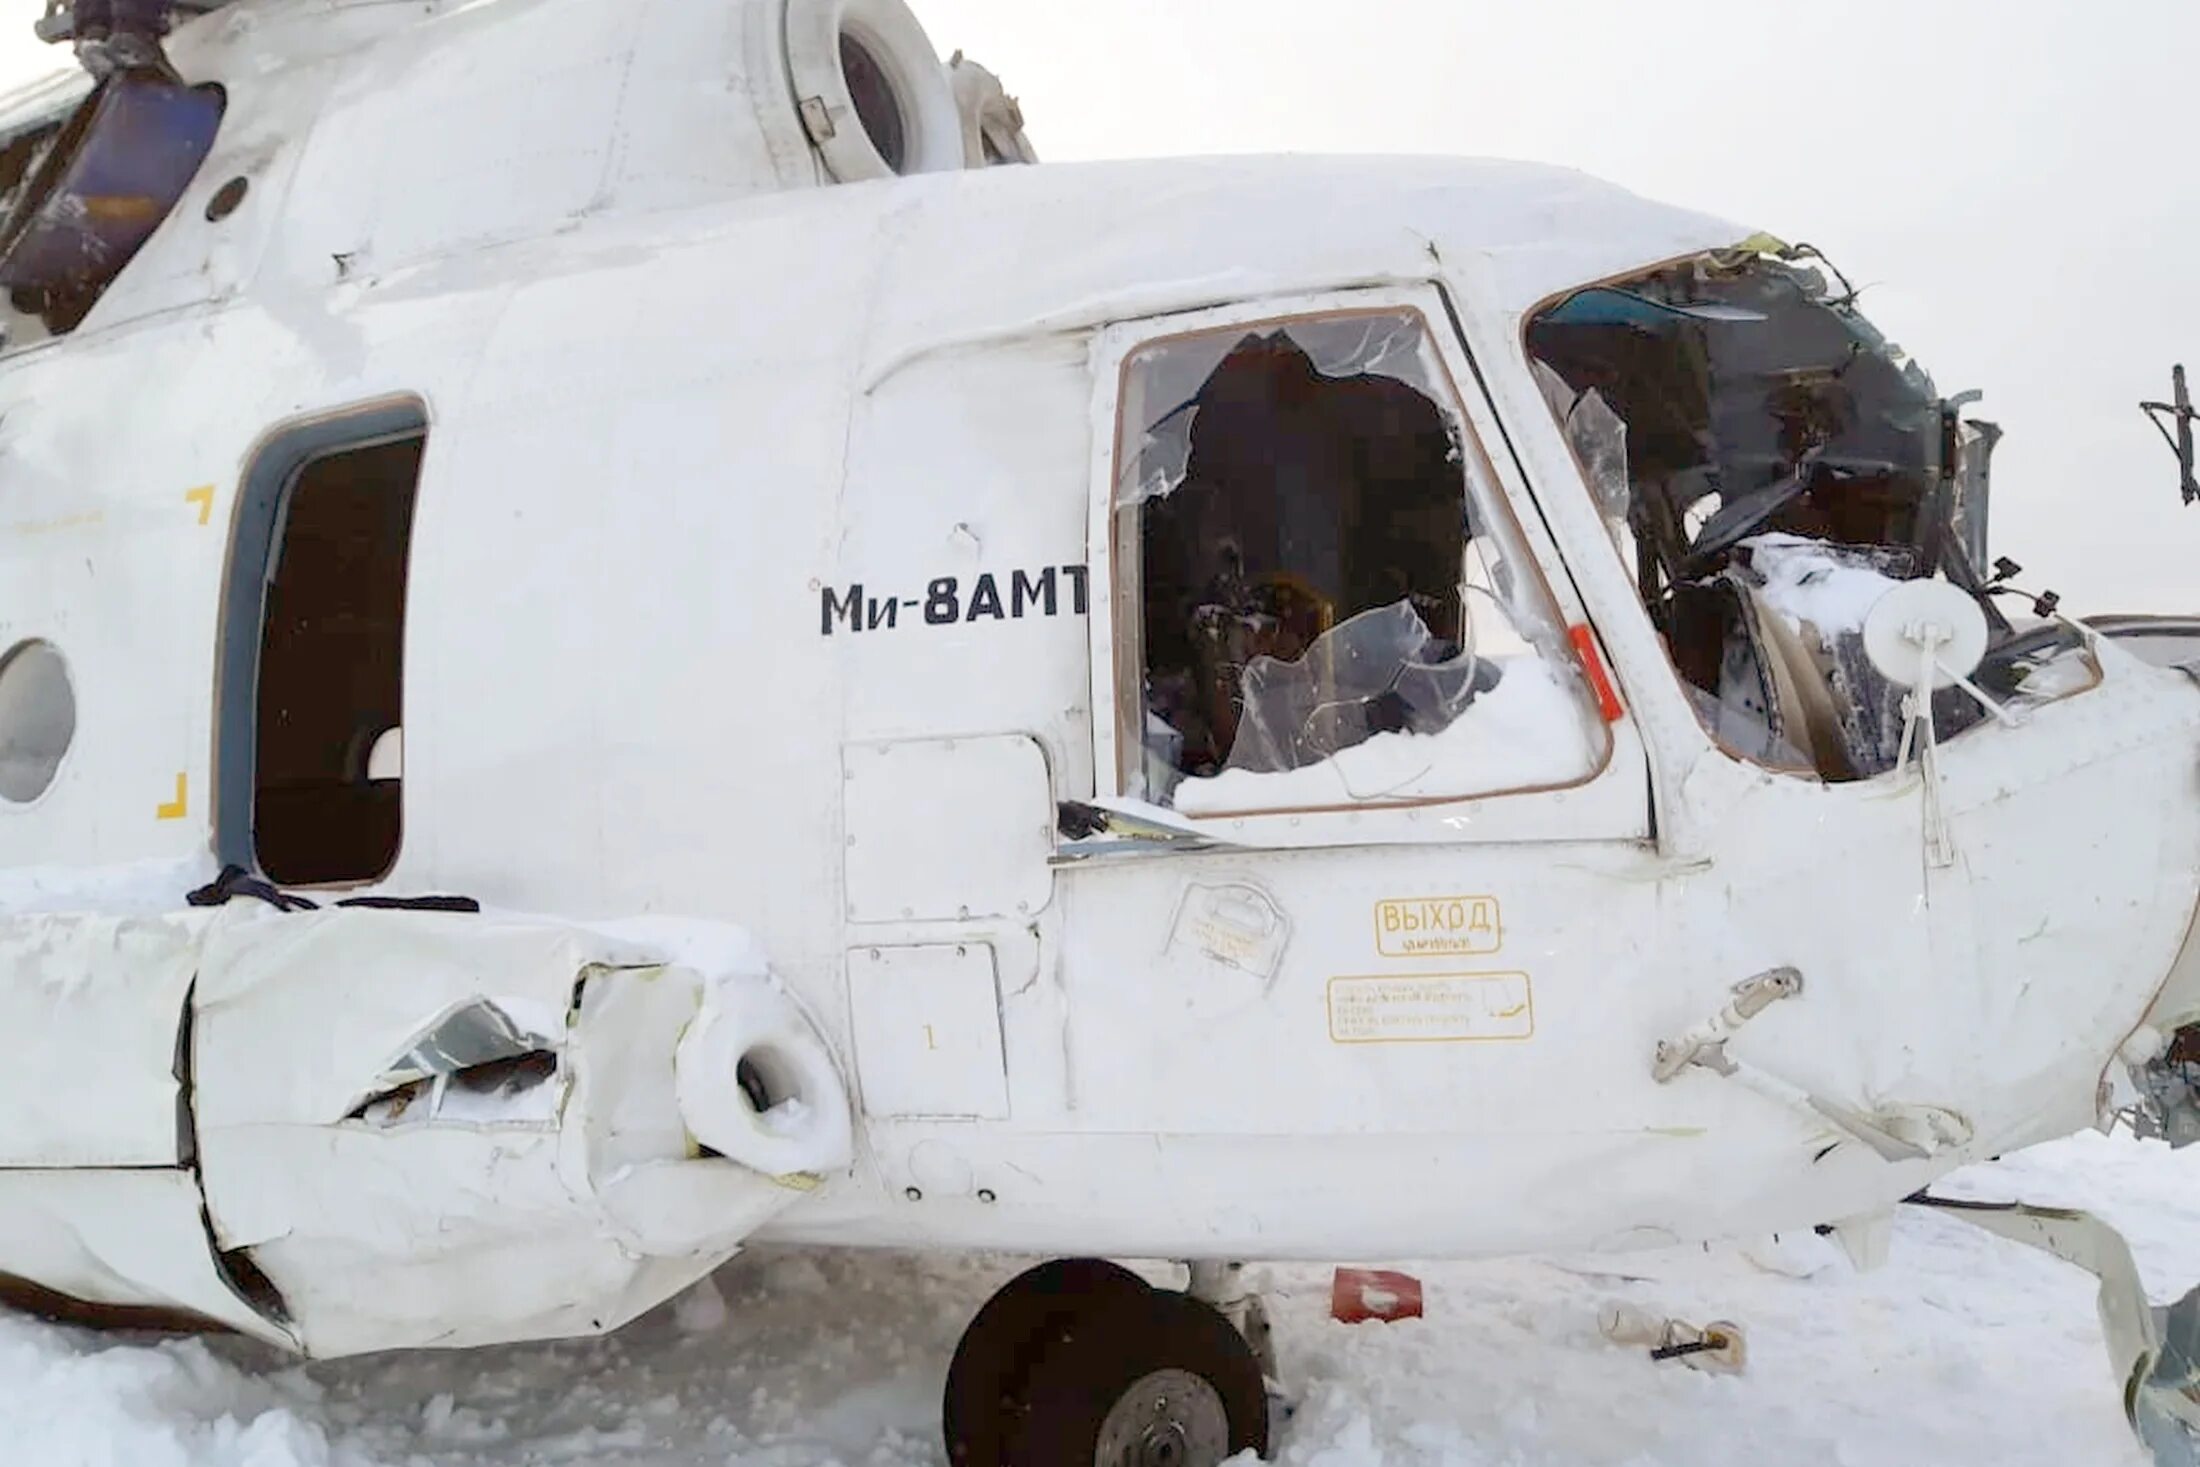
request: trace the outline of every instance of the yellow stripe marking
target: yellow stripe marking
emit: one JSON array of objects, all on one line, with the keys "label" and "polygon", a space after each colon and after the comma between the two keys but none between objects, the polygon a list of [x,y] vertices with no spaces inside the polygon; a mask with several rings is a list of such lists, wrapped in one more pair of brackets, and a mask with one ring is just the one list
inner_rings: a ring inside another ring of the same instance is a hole
[{"label": "yellow stripe marking", "polygon": [[161,821],[180,820],[186,818],[188,807],[187,774],[178,772],[175,782],[175,796],[173,801],[159,805],[156,810],[156,818]]},{"label": "yellow stripe marking", "polygon": [[186,491],[184,496],[187,502],[197,504],[199,512],[197,523],[206,526],[210,521],[216,490],[214,485],[204,485]]}]

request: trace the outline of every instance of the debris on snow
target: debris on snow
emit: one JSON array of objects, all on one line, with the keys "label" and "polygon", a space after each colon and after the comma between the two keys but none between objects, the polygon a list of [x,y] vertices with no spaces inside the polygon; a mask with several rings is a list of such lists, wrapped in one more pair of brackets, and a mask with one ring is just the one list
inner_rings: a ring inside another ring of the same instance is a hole
[{"label": "debris on snow", "polygon": [[[1765,1460],[1944,1467],[2148,1467],[2123,1422],[2085,1275],[1949,1218],[1904,1210],[1886,1267],[1863,1275],[1839,1261],[1797,1278],[1763,1270],[1766,1250],[1688,1248],[1609,1260],[1593,1278],[1534,1260],[1430,1264],[1398,1259],[1426,1284],[1426,1317],[1371,1330],[1333,1323],[1330,1269],[1292,1265],[1269,1269],[1280,1363],[1300,1407],[1277,1439],[1273,1467],[1759,1467]],[[303,1366],[247,1341],[98,1336],[0,1314],[0,1424],[11,1460],[47,1467],[499,1467],[575,1463],[647,1467],[938,1467],[939,1386],[960,1330],[985,1297],[1025,1260],[756,1248],[709,1281],[721,1322],[701,1288],[607,1339],[448,1352],[402,1352]],[[2200,1276],[2200,1153],[2089,1133],[1948,1178],[1938,1193],[2091,1207],[2127,1231],[2155,1296],[2174,1297]],[[1750,1373],[1741,1379],[1666,1367],[1600,1337],[1598,1308],[1615,1299],[1649,1315],[1747,1321]]]}]

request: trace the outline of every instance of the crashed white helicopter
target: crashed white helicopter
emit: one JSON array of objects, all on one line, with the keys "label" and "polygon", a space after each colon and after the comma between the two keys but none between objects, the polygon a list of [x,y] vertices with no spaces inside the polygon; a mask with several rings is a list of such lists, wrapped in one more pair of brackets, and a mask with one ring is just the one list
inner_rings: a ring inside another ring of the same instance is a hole
[{"label": "crashed white helicopter", "polygon": [[[1988,562],[1988,456],[1995,438],[1874,332],[1810,251],[1550,168],[1443,160],[1253,160],[1030,167],[1017,105],[973,64],[942,64],[902,0],[201,0],[169,42],[177,78],[57,79],[0,103],[7,328],[0,387],[0,1270],[26,1307],[231,1330],[314,1356],[610,1331],[757,1240],[1059,1253],[986,1306],[948,1370],[944,1431],[957,1464],[1210,1463],[1267,1443],[1263,1314],[1236,1261],[1620,1249],[1823,1225],[1868,1258],[1892,1209],[1962,1164],[2124,1115],[2179,1142],[2200,1133],[2200,684],[2200,621],[2068,618]],[[1964,1215],[2093,1267],[2130,1414],[2165,1463],[2191,1461],[2193,1311],[2151,1312],[2120,1242],[2087,1217],[2010,1205]],[[1156,1290],[1100,1257],[1188,1262],[1186,1291]]]}]

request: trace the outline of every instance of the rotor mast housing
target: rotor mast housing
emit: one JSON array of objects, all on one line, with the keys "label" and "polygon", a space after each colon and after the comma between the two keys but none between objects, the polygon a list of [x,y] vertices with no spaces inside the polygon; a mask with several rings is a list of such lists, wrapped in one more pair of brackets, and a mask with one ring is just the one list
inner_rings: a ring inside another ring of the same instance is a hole
[{"label": "rotor mast housing", "polygon": [[[600,221],[1030,157],[1015,107],[990,74],[960,58],[944,64],[903,0],[439,0],[396,6],[345,0],[236,0],[204,14],[181,13],[168,50],[185,83],[220,86],[226,100],[219,137],[164,222],[83,323],[90,328],[253,291],[304,293],[585,229]],[[0,142],[59,126],[90,88],[86,78],[61,75],[0,98]],[[240,210],[208,209],[226,186],[235,197],[240,179],[250,203]],[[1003,148],[1003,118],[1014,119],[1016,147]],[[15,329],[17,347],[42,333]]]}]

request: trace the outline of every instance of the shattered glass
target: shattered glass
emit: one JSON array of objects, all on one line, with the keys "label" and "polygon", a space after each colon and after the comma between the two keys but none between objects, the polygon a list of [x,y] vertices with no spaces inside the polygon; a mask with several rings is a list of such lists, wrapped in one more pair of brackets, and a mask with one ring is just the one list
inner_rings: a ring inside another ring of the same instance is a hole
[{"label": "shattered glass", "polygon": [[1765,528],[1845,543],[1923,545],[1942,466],[1942,411],[1930,379],[1875,330],[1845,298],[1829,297],[1816,273],[1755,255],[1734,263],[1702,257],[1627,283],[1577,291],[1535,317],[1528,330],[1531,354],[1577,393],[1595,392],[1626,426],[1625,456],[1639,534],[1645,534],[1665,586],[1716,570],[1718,556]]},{"label": "shattered glass", "polygon": [[1719,699],[1695,687],[1684,684],[1684,690],[1705,729],[1723,745],[1755,763],[1777,768],[1809,770],[1813,762],[1800,751],[1773,731],[1765,710]]},{"label": "shattered glass", "polygon": [[1395,309],[1319,315],[1158,340],[1125,361],[1116,498],[1119,552],[1137,568],[1144,717],[1137,755],[1125,771],[1144,798],[1166,802],[1183,779],[1302,768],[1385,731],[1435,732],[1468,702],[1475,677],[1495,677],[1489,653],[1546,655],[1555,667],[1573,669],[1556,620],[1515,573],[1526,552],[1469,461],[1451,384],[1418,313]]},{"label": "shattered glass", "polygon": [[1950,532],[1967,555],[1970,565],[1980,569],[1990,564],[1986,534],[1990,507],[1990,457],[2003,432],[1993,423],[1968,422],[1961,424],[1958,442],[1959,465],[1954,484],[1955,499],[1949,510]]},{"label": "shattered glass", "polygon": [[1547,365],[1539,361],[1533,364],[1538,383],[1583,471],[1592,499],[1604,519],[1623,529],[1629,520],[1633,497],[1627,467],[1627,430],[1624,422],[1595,387],[1577,393]]},{"label": "shattered glass", "polygon": [[1435,638],[1410,604],[1402,601],[1357,615],[1316,640],[1301,658],[1287,661],[1263,655],[1247,666],[1243,674],[1244,712],[1226,768],[1254,772],[1274,772],[1306,767],[1385,731],[1433,734],[1447,727],[1476,695],[1497,684],[1498,667],[1477,657],[1472,646],[1457,652]]},{"label": "shattered glass", "polygon": [[[1906,547],[1831,544],[1767,535],[1746,543],[1747,574],[1765,588],[1767,604],[1794,624],[1833,695],[1846,763],[1854,777],[1870,777],[1894,768],[1901,742],[1905,690],[1888,682],[1871,663],[1861,634],[1864,618],[1878,595],[1916,574],[1916,554]],[[1940,725],[1949,737],[1954,733],[1959,704],[1969,706],[1961,694],[1947,689],[1936,700],[1936,711],[1945,711],[1951,721]]]},{"label": "shattered glass", "polygon": [[1283,344],[1304,354],[1315,372],[1326,378],[1373,377],[1394,381],[1426,394],[1435,393],[1436,369],[1427,356],[1418,318],[1400,312],[1306,318],[1275,327],[1183,338],[1137,355],[1135,393],[1148,418],[1137,453],[1124,454],[1125,471],[1117,482],[1116,504],[1120,508],[1173,493],[1184,481],[1192,451],[1193,426],[1209,383],[1228,358],[1254,347]]},{"label": "shattered glass", "polygon": [[[1959,417],[1971,394],[1943,400],[1928,376],[1857,311],[1853,291],[1832,292],[1820,272],[1751,247],[1670,265],[1633,280],[1574,291],[1535,316],[1526,331],[1534,374],[1608,524],[1627,525],[1638,590],[1709,732],[1738,753],[1774,767],[1814,766],[1824,779],[1869,778],[1893,767],[1901,745],[1903,695],[1869,665],[1860,626],[1875,598],[1901,580],[1942,575],[1978,594],[1977,568],[1987,565],[1988,463],[2000,429]],[[1985,601],[1996,636],[1978,680],[1998,696],[2013,695],[2023,669],[2003,664],[2019,650],[2006,621]],[[1937,735],[1948,740],[1988,716],[1968,694],[1947,689],[1933,699]],[[2089,685],[2065,667],[2033,684],[2042,697]]]},{"label": "shattered glass", "polygon": [[2010,701],[2013,708],[2037,707],[2089,689],[2101,680],[2100,664],[2090,649],[2081,644],[2066,646],[2022,661],[2015,670],[2017,693]]}]

